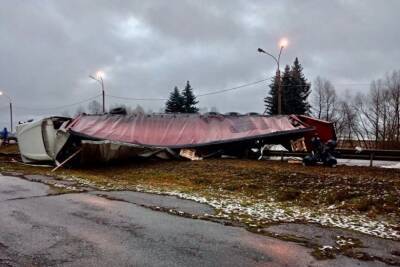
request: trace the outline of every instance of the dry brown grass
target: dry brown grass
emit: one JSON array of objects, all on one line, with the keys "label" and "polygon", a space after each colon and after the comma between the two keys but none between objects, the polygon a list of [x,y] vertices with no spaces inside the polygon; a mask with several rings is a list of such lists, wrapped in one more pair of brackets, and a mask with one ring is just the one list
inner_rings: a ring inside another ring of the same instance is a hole
[{"label": "dry brown grass", "polygon": [[20,163],[10,163],[4,155],[0,167],[1,172],[20,172],[28,174],[37,174],[56,175],[61,177],[72,176],[83,178],[106,188],[117,186],[127,188],[141,185],[159,188],[163,190],[179,190],[183,192],[204,192],[208,190],[216,191],[221,190],[240,193],[255,199],[265,200],[272,196],[278,201],[291,203],[301,206],[311,206],[316,207],[320,205],[328,206],[333,205],[340,209],[350,210],[354,212],[367,213],[371,216],[376,216],[380,214],[391,213],[400,219],[400,170],[376,168],[339,166],[335,168],[329,168],[321,166],[303,167],[302,165],[271,161],[264,161],[229,159],[213,159],[201,161],[155,160],[137,161],[118,165],[84,166],[68,169],[60,169],[55,173],[51,173],[49,168],[27,166]]},{"label": "dry brown grass", "polygon": [[19,147],[15,144],[12,144],[8,145],[1,145],[0,148],[0,153],[5,154],[15,154],[19,153],[18,148]]}]

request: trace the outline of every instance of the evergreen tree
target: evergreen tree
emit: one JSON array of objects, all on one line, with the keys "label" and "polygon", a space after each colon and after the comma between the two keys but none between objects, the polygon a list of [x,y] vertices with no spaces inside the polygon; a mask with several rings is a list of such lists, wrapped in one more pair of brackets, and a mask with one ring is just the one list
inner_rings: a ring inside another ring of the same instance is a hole
[{"label": "evergreen tree", "polygon": [[279,75],[275,75],[272,80],[270,85],[269,86],[270,90],[269,91],[269,95],[266,95],[268,96],[264,98],[265,107],[266,109],[266,113],[269,115],[274,115],[278,114],[278,85],[280,77],[277,76]]},{"label": "evergreen tree", "polygon": [[184,112],[189,113],[197,113],[199,110],[196,106],[197,103],[196,98],[193,92],[193,90],[188,80],[187,83],[183,91],[182,92],[183,102]]},{"label": "evergreen tree", "polygon": [[308,82],[303,73],[303,68],[299,62],[297,56],[291,68],[291,74],[292,82],[293,86],[291,94],[293,97],[293,101],[291,104],[291,114],[309,114],[311,107],[308,102],[308,98],[311,92],[311,84]]},{"label": "evergreen tree", "polygon": [[170,96],[166,104],[165,112],[168,113],[179,113],[184,112],[184,101],[183,97],[179,91],[178,87],[176,85],[174,89],[170,94]]},{"label": "evergreen tree", "polygon": [[[308,102],[307,99],[311,92],[310,89],[311,85],[307,81],[303,73],[303,69],[297,57],[294,62],[292,68],[286,65],[283,73],[280,78],[282,94],[282,114],[308,114],[311,107]],[[273,115],[278,114],[278,84],[279,80],[277,76],[278,76],[278,72],[269,86],[270,88],[269,95],[264,99],[266,110],[269,115]]]},{"label": "evergreen tree", "polygon": [[289,65],[286,65],[282,77],[281,85],[282,95],[282,114],[296,114],[294,113],[293,112],[293,106],[296,101],[296,99],[295,101],[296,95],[292,93],[294,93],[293,88],[296,86],[293,86],[293,81],[291,75],[291,70]]}]

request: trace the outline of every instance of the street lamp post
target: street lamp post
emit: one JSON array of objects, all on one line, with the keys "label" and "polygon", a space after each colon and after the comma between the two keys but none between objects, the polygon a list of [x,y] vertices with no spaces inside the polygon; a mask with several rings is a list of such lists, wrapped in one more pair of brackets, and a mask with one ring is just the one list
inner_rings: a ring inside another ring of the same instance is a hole
[{"label": "street lamp post", "polygon": [[9,100],[10,116],[10,132],[13,132],[13,114],[12,101],[10,97],[6,94],[4,92],[0,91],[0,96],[4,96]]},{"label": "street lamp post", "polygon": [[102,101],[103,113],[105,113],[105,93],[103,77],[105,72],[99,71],[96,73],[96,77],[89,75],[90,78],[100,83],[101,84],[102,96]]},{"label": "street lamp post", "polygon": [[275,56],[271,54],[260,48],[258,48],[257,52],[263,53],[273,58],[277,65],[276,78],[278,81],[278,114],[281,115],[282,113],[282,94],[281,81],[280,74],[281,76],[280,67],[280,58],[284,47],[287,46],[288,41],[286,39],[282,39],[280,42],[280,50],[277,58],[276,56]]}]

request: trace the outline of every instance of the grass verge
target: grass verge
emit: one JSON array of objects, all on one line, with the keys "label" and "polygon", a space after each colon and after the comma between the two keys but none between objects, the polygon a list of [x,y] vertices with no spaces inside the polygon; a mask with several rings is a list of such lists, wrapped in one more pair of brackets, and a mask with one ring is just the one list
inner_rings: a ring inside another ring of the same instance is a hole
[{"label": "grass verge", "polygon": [[339,166],[333,169],[321,166],[305,167],[301,165],[270,161],[264,161],[229,159],[213,159],[201,161],[163,161],[157,160],[133,161],[128,163],[96,166],[84,166],[68,169],[60,169],[54,173],[50,173],[51,168],[36,167],[10,162],[10,157],[2,155],[0,165],[0,172],[17,172],[25,174],[37,174],[55,176],[64,179],[70,179],[93,185],[104,190],[136,190],[175,195],[185,198],[208,203],[219,211],[215,216],[242,222],[252,227],[262,227],[270,223],[294,221],[319,223],[325,225],[351,229],[373,235],[393,239],[400,239],[400,170],[377,168]]}]

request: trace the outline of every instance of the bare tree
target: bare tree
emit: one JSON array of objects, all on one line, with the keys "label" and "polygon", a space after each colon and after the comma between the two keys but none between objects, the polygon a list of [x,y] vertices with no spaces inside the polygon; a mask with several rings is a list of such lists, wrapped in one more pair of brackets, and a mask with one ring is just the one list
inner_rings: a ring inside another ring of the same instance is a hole
[{"label": "bare tree", "polygon": [[91,101],[88,105],[88,110],[90,114],[101,114],[103,113],[102,109],[102,105],[96,100]]},{"label": "bare tree", "polygon": [[368,100],[366,96],[361,93],[358,93],[354,98],[353,103],[353,107],[357,115],[359,123],[359,127],[363,140],[370,140],[372,137],[370,124],[367,118],[368,113]]},{"label": "bare tree", "polygon": [[315,80],[313,84],[313,92],[312,90],[313,98],[312,100],[313,104],[313,108],[314,112],[313,113],[318,117],[316,118],[321,119],[323,110],[324,96],[324,82],[323,80],[319,75]]},{"label": "bare tree", "polygon": [[323,119],[329,121],[334,121],[337,110],[337,97],[335,88],[329,80],[322,78],[318,76],[313,84],[314,84],[313,93],[313,101],[314,113],[319,119]]},{"label": "bare tree", "polygon": [[61,116],[66,117],[70,117],[70,115],[68,111],[66,110],[64,110],[61,114]]},{"label": "bare tree", "polygon": [[218,113],[218,111],[217,107],[213,106],[210,108],[210,112],[213,112]]},{"label": "bare tree", "polygon": [[391,75],[387,75],[386,77],[386,81],[385,81],[389,94],[391,114],[391,135],[392,135],[390,139],[394,140],[399,143],[400,139],[400,70],[398,71],[393,71]]},{"label": "bare tree", "polygon": [[380,98],[381,104],[381,120],[382,130],[380,134],[381,135],[381,139],[382,141],[386,141],[390,139],[389,136],[390,123],[389,118],[390,114],[389,97],[389,91],[385,89],[383,89],[381,93],[381,100]]},{"label": "bare tree", "polygon": [[83,106],[79,106],[76,111],[75,114],[75,116],[78,116],[86,112],[84,107]]},{"label": "bare tree", "polygon": [[[331,113],[336,115],[336,128],[339,139],[358,140],[360,144],[362,143],[368,148],[372,148],[372,143],[375,148],[400,148],[400,71],[394,71],[386,75],[383,79],[372,80],[369,90],[366,94],[359,93],[354,97],[348,94],[338,102],[334,96],[338,112]],[[329,112],[325,112],[332,109],[327,107],[327,87],[323,79],[318,77],[314,84],[315,114],[320,118],[324,119],[329,118]]]},{"label": "bare tree", "polygon": [[373,140],[376,148],[384,146],[386,141],[393,141],[395,135],[394,133],[396,129],[393,125],[395,122],[392,105],[391,92],[385,84],[383,80],[379,79],[372,82],[369,91],[367,95],[359,95],[353,103],[359,118],[359,127],[363,130],[362,132],[364,139]]},{"label": "bare tree", "polygon": [[146,113],[143,107],[138,104],[130,113],[131,114],[138,115],[142,115],[146,114]]},{"label": "bare tree", "polygon": [[353,141],[356,140],[357,144],[366,143],[361,129],[360,128],[360,118],[354,105],[352,105],[353,101],[354,101],[354,97],[349,94],[345,94],[347,95],[338,103],[337,116],[338,116],[335,125],[337,136],[339,140],[345,140],[349,141],[352,146],[354,146]]}]

